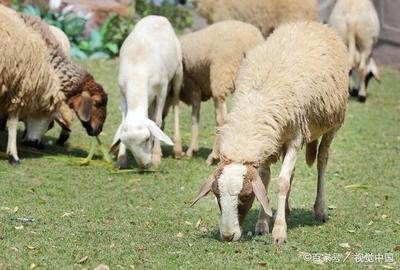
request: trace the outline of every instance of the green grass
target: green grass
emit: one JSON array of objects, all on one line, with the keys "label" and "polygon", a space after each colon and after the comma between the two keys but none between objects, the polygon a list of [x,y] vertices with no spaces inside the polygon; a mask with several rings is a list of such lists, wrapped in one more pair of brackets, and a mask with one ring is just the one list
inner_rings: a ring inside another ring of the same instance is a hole
[{"label": "green grass", "polygon": [[[0,162],[0,269],[29,269],[32,265],[39,269],[90,269],[104,262],[113,269],[280,269],[316,268],[321,266],[304,260],[303,255],[309,253],[339,254],[353,253],[393,254],[395,263],[388,267],[398,268],[400,264],[400,195],[400,72],[386,68],[382,70],[382,84],[372,83],[366,105],[350,100],[347,120],[334,141],[327,173],[327,205],[331,206],[329,223],[321,225],[314,222],[312,208],[316,192],[316,168],[306,168],[302,152],[297,164],[296,174],[290,200],[292,209],[288,225],[288,243],[280,246],[271,245],[271,235],[254,237],[248,236],[248,231],[253,231],[259,205],[255,203],[243,227],[243,238],[239,243],[225,244],[220,242],[218,233],[219,211],[211,195],[192,208],[188,206],[203,180],[214,170],[204,163],[212,144],[214,125],[213,104],[207,103],[202,106],[200,141],[201,148],[200,155],[192,160],[185,158],[178,160],[171,159],[171,148],[164,147],[165,156],[160,167],[147,173],[131,171],[118,173],[99,158],[91,166],[83,167],[75,164],[87,155],[91,141],[77,120],[68,147],[48,146],[42,153],[19,145],[22,164],[16,168],[9,166],[3,153]],[[105,87],[109,95],[109,111],[102,141],[109,145],[120,120],[120,113],[118,109],[119,91],[117,87],[117,60],[83,63]],[[325,267],[341,269],[388,266],[386,262],[357,263],[351,255],[345,263],[325,263]],[[190,137],[190,108],[183,106],[181,127],[184,145],[188,144]],[[280,164],[273,166],[273,179],[271,189],[272,206],[276,207],[276,179]],[[45,142],[55,141],[59,129],[54,129],[45,137]],[[171,113],[166,124],[166,132],[172,135]],[[1,150],[4,151],[6,134],[1,132]],[[364,188],[345,188],[355,184],[365,184]],[[350,248],[341,248],[340,243],[348,243]],[[78,263],[85,255],[89,258]],[[20,218],[32,218],[28,222]]]}]

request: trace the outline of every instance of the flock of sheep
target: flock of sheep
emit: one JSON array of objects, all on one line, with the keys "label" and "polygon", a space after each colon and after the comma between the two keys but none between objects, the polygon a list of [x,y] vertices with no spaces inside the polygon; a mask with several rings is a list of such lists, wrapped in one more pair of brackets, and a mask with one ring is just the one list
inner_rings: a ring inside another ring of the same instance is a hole
[{"label": "flock of sheep", "polygon": [[[235,241],[241,238],[240,227],[255,198],[260,202],[261,206],[255,229],[256,234],[268,233],[272,214],[267,193],[271,176],[270,165],[282,158],[283,163],[278,180],[278,203],[272,235],[274,244],[287,241],[287,216],[289,212],[288,200],[298,152],[306,144],[306,161],[309,167],[317,160],[318,179],[317,194],[314,206],[316,220],[324,222],[328,219],[325,204],[325,173],[330,145],[337,131],[344,122],[350,88],[357,93],[360,101],[365,101],[368,81],[372,75],[379,79],[379,72],[372,57],[372,48],[379,34],[379,21],[371,0],[337,0],[329,21],[330,26],[317,22],[317,0],[254,0],[250,1],[232,0],[192,0],[199,11],[211,25],[202,30],[184,35],[178,39],[173,28],[166,18],[158,16],[148,16],[140,20],[125,41],[120,51],[119,83],[122,120],[115,134],[111,150],[118,150],[117,167],[128,168],[127,148],[131,151],[138,165],[143,168],[160,164],[162,155],[160,141],[172,145],[174,157],[193,156],[198,150],[198,133],[201,102],[213,98],[217,130],[212,151],[206,161],[210,165],[219,160],[216,170],[202,185],[192,205],[211,191],[215,194],[221,211],[220,232],[223,241]],[[20,14],[0,5],[0,125],[8,129],[7,153],[11,164],[18,163],[16,136],[18,120],[24,121],[26,128],[23,140],[39,147],[41,138],[55,120],[63,128],[58,143],[62,144],[68,139],[73,113],[77,115],[89,135],[96,136],[101,132],[106,116],[107,96],[103,89],[89,73],[69,60],[69,42],[64,33],[37,18]],[[179,101],[192,106],[192,139],[188,150],[183,154],[179,123]],[[163,131],[163,121],[171,105],[174,112],[174,135],[173,142]],[[227,113],[226,98],[234,92],[232,109]],[[354,81],[349,84],[349,71]]]}]

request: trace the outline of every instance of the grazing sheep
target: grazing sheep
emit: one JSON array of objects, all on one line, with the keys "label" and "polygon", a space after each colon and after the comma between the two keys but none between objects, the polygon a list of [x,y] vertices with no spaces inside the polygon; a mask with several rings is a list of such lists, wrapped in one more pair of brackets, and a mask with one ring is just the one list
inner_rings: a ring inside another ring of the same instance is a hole
[{"label": "grazing sheep", "polygon": [[181,155],[182,149],[179,131],[179,94],[182,82],[182,54],[180,44],[170,23],[166,18],[159,16],[147,16],[139,21],[133,30],[124,42],[120,51],[120,66],[118,79],[121,93],[122,122],[115,135],[112,149],[119,147],[117,166],[121,168],[127,168],[126,146],[130,149],[140,167],[147,168],[152,164],[157,165],[161,162],[161,154],[160,140],[173,146],[171,139],[159,128],[162,123],[162,114],[168,93],[172,91],[175,116],[174,117],[174,131],[175,139],[174,152],[177,156]]},{"label": "grazing sheep", "polygon": [[338,0],[333,9],[329,20],[329,24],[336,29],[342,39],[348,47],[349,52],[348,56],[350,67],[355,76],[359,76],[355,83],[355,89],[359,85],[358,95],[359,101],[364,102],[366,101],[366,87],[370,78],[373,76],[379,81],[379,72],[372,57],[373,46],[378,40],[380,27],[378,15],[371,0]]},{"label": "grazing sheep", "polygon": [[87,132],[91,136],[97,136],[102,130],[106,118],[107,110],[107,95],[104,91],[101,85],[96,82],[93,76],[76,64],[72,63],[62,50],[59,43],[52,33],[48,25],[38,17],[19,14],[27,26],[41,35],[47,46],[51,58],[50,62],[61,81],[61,90],[65,96],[65,101],[70,108],[74,110]]},{"label": "grazing sheep", "polygon": [[[317,155],[318,179],[318,190],[314,207],[316,220],[326,221],[324,176],[328,158],[328,150],[336,132],[344,122],[348,96],[348,68],[346,47],[333,29],[316,22],[297,22],[283,25],[276,29],[266,42],[250,51],[242,64],[236,83],[237,87],[234,97],[233,111],[228,116],[226,122],[220,131],[221,143],[221,162],[216,170],[202,186],[193,204],[212,190],[218,200],[221,210],[220,234],[224,241],[237,241],[241,235],[240,227],[255,197],[261,202],[261,207],[255,230],[257,234],[269,233],[268,220],[272,213],[266,193],[270,179],[270,165],[283,155],[283,163],[278,182],[278,206],[272,236],[274,243],[281,243],[287,240],[287,229],[285,211],[288,215],[288,198],[295,167],[296,157],[303,144],[307,145],[306,157],[307,163],[311,167]],[[322,137],[317,151],[318,139]]]},{"label": "grazing sheep", "polygon": [[47,51],[45,43],[41,36],[30,29],[16,16],[5,7],[0,4],[0,96],[1,109],[0,116],[7,118],[8,137],[7,152],[10,164],[18,164],[19,160],[17,152],[17,126],[19,118],[24,118],[30,115],[49,115],[57,109],[64,98],[64,94],[60,90],[61,82],[54,69],[50,64],[50,56]]},{"label": "grazing sheep", "polygon": [[[192,0],[196,6],[199,14],[205,18],[211,24],[219,21],[230,20],[237,20],[249,23],[259,28],[265,38],[278,26],[283,23],[304,20],[318,20],[318,9],[316,0],[249,0],[245,1],[241,0]],[[183,5],[187,0],[180,0]]]},{"label": "grazing sheep", "polygon": [[[58,145],[63,145],[67,141],[70,136],[71,129],[74,117],[74,113],[64,101],[60,107],[57,113],[51,115],[47,115],[39,117],[28,116],[25,122],[26,127],[23,138],[25,145],[29,145],[35,147],[39,149],[43,148],[43,144],[41,143],[41,139],[45,132],[48,130],[49,126],[53,126],[53,118],[62,128],[58,139],[56,143]],[[49,25],[49,29],[56,39],[62,51],[69,60],[70,54],[70,45],[69,40],[65,33],[61,30],[55,26]]]},{"label": "grazing sheep", "polygon": [[[192,136],[190,146],[187,152],[188,157],[192,157],[198,150],[198,133],[201,101],[206,101],[211,98],[213,99],[215,111],[215,118],[217,127],[222,126],[227,110],[225,100],[234,90],[234,82],[242,59],[245,51],[254,47],[264,41],[263,36],[257,28],[249,24],[238,21],[224,21],[213,24],[202,30],[182,36],[180,40],[182,46],[184,74],[183,87],[179,98],[185,103],[192,106]],[[207,159],[207,164],[211,164],[219,157],[219,144],[217,138],[215,138],[212,152]],[[168,106],[171,102],[168,101],[165,111],[168,111]]]}]

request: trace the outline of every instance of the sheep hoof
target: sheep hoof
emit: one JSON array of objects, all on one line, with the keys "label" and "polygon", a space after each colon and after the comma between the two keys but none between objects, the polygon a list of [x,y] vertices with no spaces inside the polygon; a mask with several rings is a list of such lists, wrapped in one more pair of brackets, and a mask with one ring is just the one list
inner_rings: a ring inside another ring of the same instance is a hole
[{"label": "sheep hoof", "polygon": [[272,233],[272,237],[274,245],[275,244],[282,244],[286,242],[287,242],[287,236],[286,227],[284,226],[274,226]]},{"label": "sheep hoof", "polygon": [[20,161],[17,159],[16,159],[11,155],[8,156],[8,161],[10,165],[15,166],[20,165]]},{"label": "sheep hoof", "polygon": [[173,153],[173,157],[177,159],[179,159],[185,156],[185,153],[182,151],[174,151]]},{"label": "sheep hoof", "polygon": [[362,103],[366,102],[366,96],[358,96],[358,101]]},{"label": "sheep hoof", "polygon": [[328,221],[328,214],[327,214],[323,211],[316,211],[315,214],[315,220],[321,223],[324,223]]},{"label": "sheep hoof", "polygon": [[269,227],[267,221],[257,221],[255,228],[255,235],[261,235],[268,234],[269,232]]},{"label": "sheep hoof", "polygon": [[128,164],[126,156],[124,157],[119,157],[115,165],[116,168],[121,169],[126,169],[128,168]]},{"label": "sheep hoof", "polygon": [[206,163],[207,162],[208,165],[210,166],[214,164],[218,159],[219,158],[215,157],[212,153],[208,156]]},{"label": "sheep hoof", "polygon": [[191,158],[197,154],[198,150],[190,149],[186,152],[186,155],[190,158]]}]

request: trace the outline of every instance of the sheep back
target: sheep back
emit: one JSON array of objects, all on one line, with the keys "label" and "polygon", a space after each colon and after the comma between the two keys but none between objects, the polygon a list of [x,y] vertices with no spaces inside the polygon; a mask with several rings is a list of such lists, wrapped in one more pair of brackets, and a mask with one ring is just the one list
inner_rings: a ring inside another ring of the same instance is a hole
[{"label": "sheep back", "polygon": [[220,129],[221,139],[221,155],[236,162],[260,162],[277,158],[283,146],[293,140],[296,136],[301,135],[304,143],[313,141],[332,128],[339,128],[344,121],[348,95],[348,68],[346,47],[333,29],[316,22],[299,22],[286,24],[276,29],[266,42],[249,51],[243,62],[237,78],[232,112],[228,115],[226,124]]},{"label": "sheep back", "polygon": [[357,46],[361,49],[372,47],[378,40],[380,27],[378,15],[371,0],[338,0],[333,9],[329,19],[329,25],[333,26],[341,37],[344,42],[348,45],[349,30],[356,38]]},{"label": "sheep back", "polygon": [[28,114],[34,114],[53,110],[65,96],[60,91],[60,82],[54,70],[49,62],[49,55],[44,42],[40,36],[26,27],[22,21],[5,7],[0,5],[0,85],[2,85],[1,102],[4,109],[2,113],[6,114],[17,110],[21,115]]},{"label": "sheep back", "polygon": [[318,20],[318,8],[316,0],[249,0],[245,1],[241,0],[197,0],[196,3],[197,9],[200,15],[206,18],[209,23],[232,19],[249,23],[260,29],[265,38],[276,28],[276,27],[285,22],[291,22],[301,20]]},{"label": "sheep back", "polygon": [[181,98],[186,104],[191,104],[191,96],[194,86],[201,90],[203,102],[212,97],[224,100],[234,89],[234,83],[244,52],[254,47],[259,44],[264,40],[259,30],[255,27],[249,24],[237,21],[224,21],[212,25],[202,30],[182,36],[180,40],[182,46],[184,73],[184,77],[183,88],[181,92]]}]

